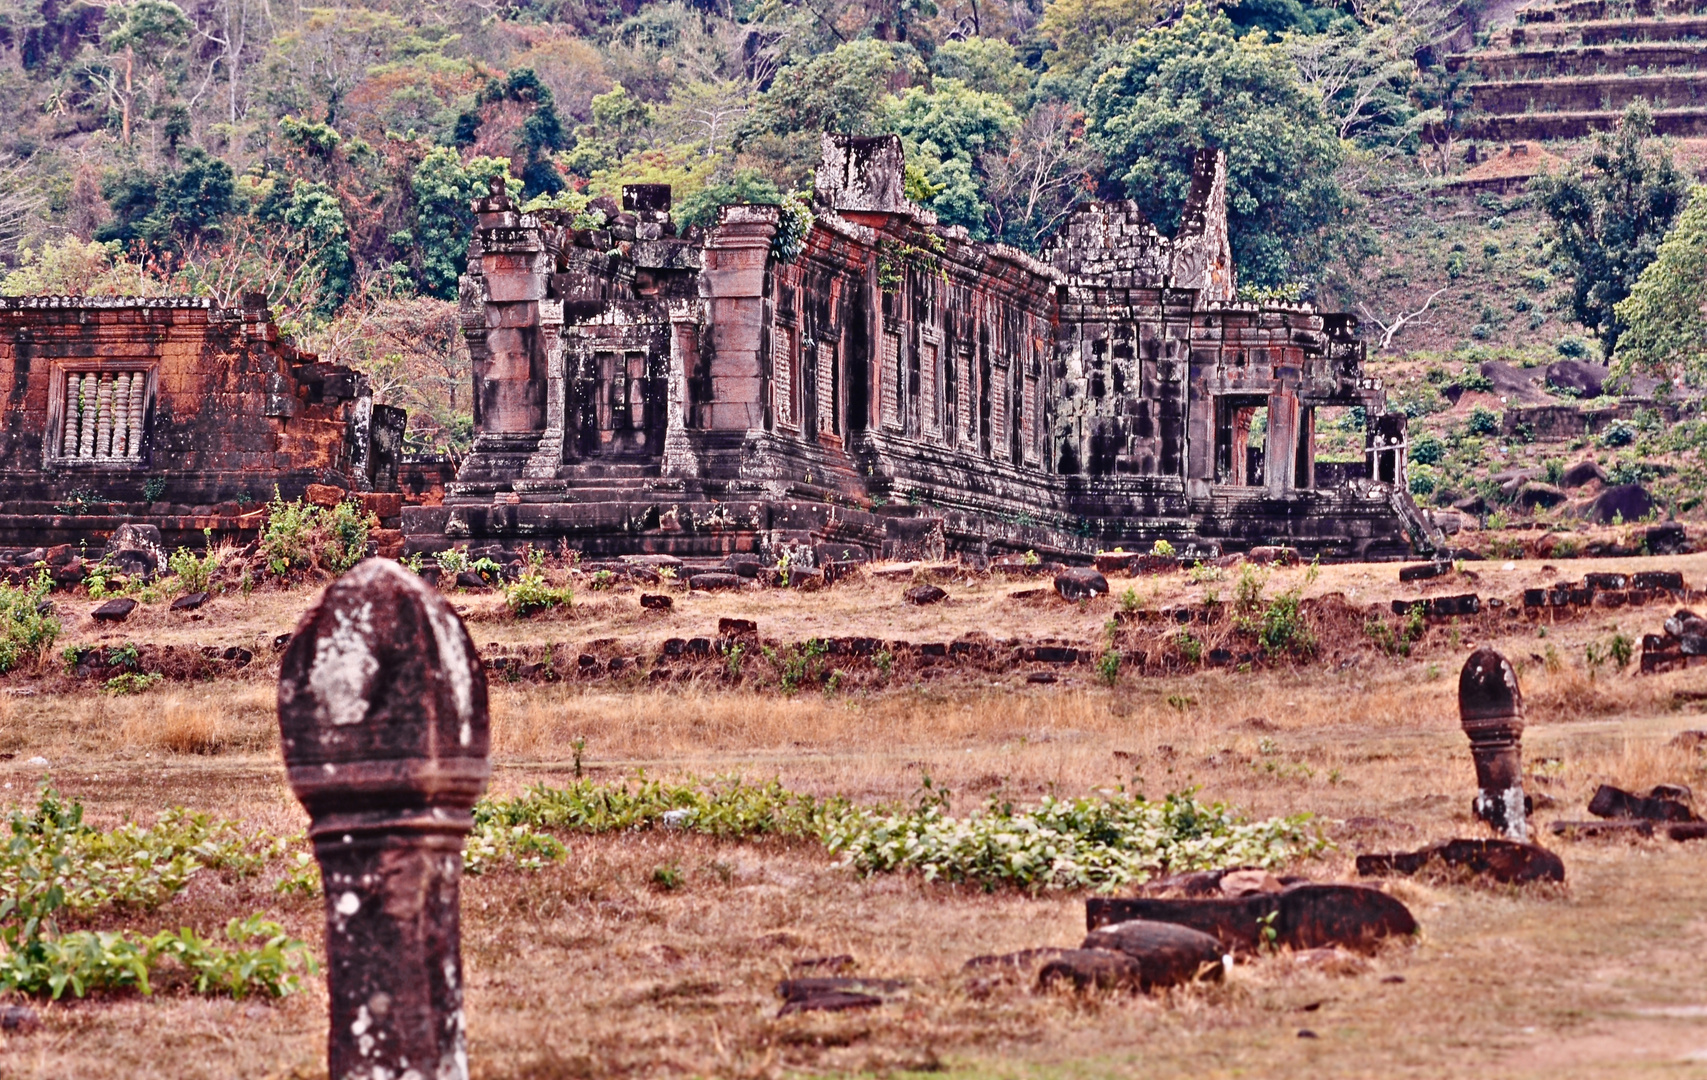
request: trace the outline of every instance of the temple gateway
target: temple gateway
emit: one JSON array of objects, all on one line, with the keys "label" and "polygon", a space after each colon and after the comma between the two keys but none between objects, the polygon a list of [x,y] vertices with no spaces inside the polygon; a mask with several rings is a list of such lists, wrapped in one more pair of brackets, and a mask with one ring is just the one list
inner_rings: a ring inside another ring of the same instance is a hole
[{"label": "temple gateway", "polygon": [[[690,558],[749,551],[806,565],[827,559],[1046,551],[1069,557],[1117,547],[1146,550],[1159,538],[1196,553],[1280,543],[1340,559],[1400,557],[1429,544],[1431,530],[1405,489],[1405,416],[1385,413],[1380,382],[1365,377],[1355,318],[1298,304],[1237,301],[1226,220],[1224,155],[1200,152],[1179,233],[1163,237],[1130,201],[1081,204],[1037,258],[1006,245],[981,243],[905,199],[900,140],[825,135],[811,214],[772,205],[725,205],[712,229],[679,232],[671,220],[668,186],[630,185],[605,228],[579,229],[557,212],[522,213],[500,186],[475,204],[478,222],[461,288],[462,325],[474,358],[475,445],[439,506],[405,507],[402,522],[409,547],[566,545],[593,554],[669,553]],[[1360,407],[1367,423],[1364,460],[1318,468],[1313,449],[1318,409]],[[1266,414],[1262,452],[1249,447],[1253,417]]]}]

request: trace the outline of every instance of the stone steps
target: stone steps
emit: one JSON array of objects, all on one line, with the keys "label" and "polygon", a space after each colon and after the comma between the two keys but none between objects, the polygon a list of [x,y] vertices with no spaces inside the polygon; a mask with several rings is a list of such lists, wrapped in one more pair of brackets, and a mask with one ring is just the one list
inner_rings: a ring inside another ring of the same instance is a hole
[{"label": "stone steps", "polygon": [[1621,110],[1638,97],[1646,100],[1656,111],[1686,109],[1707,106],[1707,71],[1630,77],[1613,75],[1523,81],[1474,83],[1467,88],[1476,109],[1496,117],[1517,119],[1519,114],[1578,113]]},{"label": "stone steps", "polygon": [[[1621,109],[1571,112],[1535,113],[1519,115],[1487,116],[1473,120],[1466,125],[1465,134],[1468,138],[1505,142],[1578,139],[1596,132],[1615,130],[1622,113]],[[1664,136],[1687,137],[1707,135],[1707,108],[1659,110],[1653,114],[1655,133]]]},{"label": "stone steps", "polygon": [[1516,15],[1519,26],[1558,23],[1577,23],[1591,21],[1610,21],[1620,18],[1647,18],[1707,13],[1707,0],[1663,0],[1659,4],[1649,0],[1634,0],[1628,3],[1617,0],[1570,0],[1570,2],[1524,9]]},{"label": "stone steps", "polygon": [[1655,42],[1697,40],[1707,39],[1707,17],[1685,16],[1671,19],[1620,19],[1573,23],[1561,23],[1514,27],[1509,34],[1512,47],[1558,47],[1607,45],[1623,42]]},{"label": "stone steps", "polygon": [[1572,77],[1653,75],[1666,71],[1693,71],[1707,69],[1707,50],[1693,43],[1659,42],[1637,42],[1610,46],[1487,52],[1478,54],[1456,54],[1446,58],[1445,65],[1452,72],[1467,71],[1490,82]]}]

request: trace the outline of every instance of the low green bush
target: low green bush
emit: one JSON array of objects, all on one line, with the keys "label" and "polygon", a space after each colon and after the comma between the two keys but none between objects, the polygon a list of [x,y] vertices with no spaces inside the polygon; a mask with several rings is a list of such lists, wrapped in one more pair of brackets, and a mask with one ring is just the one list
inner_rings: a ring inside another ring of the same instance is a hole
[{"label": "low green bush", "polygon": [[62,628],[61,624],[46,605],[52,582],[46,571],[42,571],[33,581],[19,587],[0,583],[0,674],[11,670],[32,656],[38,656],[51,648]]}]

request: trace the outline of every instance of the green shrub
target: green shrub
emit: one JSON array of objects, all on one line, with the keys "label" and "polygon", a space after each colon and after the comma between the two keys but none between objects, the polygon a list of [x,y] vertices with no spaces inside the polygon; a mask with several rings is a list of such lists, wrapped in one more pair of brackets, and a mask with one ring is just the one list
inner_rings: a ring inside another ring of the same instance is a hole
[{"label": "green shrub", "polygon": [[1467,429],[1470,434],[1477,435],[1494,435],[1500,432],[1500,418],[1499,414],[1483,406],[1476,406],[1471,412],[1467,422]]},{"label": "green shrub", "polygon": [[176,577],[178,590],[185,594],[209,591],[214,577],[222,565],[233,553],[232,545],[225,543],[215,544],[211,528],[204,530],[205,546],[203,554],[198,555],[181,546],[168,557],[168,570]]},{"label": "green shrub", "polygon": [[354,500],[344,500],[331,509],[320,509],[318,527],[324,535],[320,542],[320,554],[323,566],[335,574],[340,574],[355,566],[365,555],[370,530],[378,521]]},{"label": "green shrub", "polygon": [[1636,440],[1637,432],[1634,426],[1629,421],[1622,419],[1616,419],[1606,426],[1601,433],[1598,441],[1601,446],[1609,448],[1628,446]]},{"label": "green shrub", "polygon": [[573,600],[573,590],[569,587],[553,587],[539,569],[529,569],[505,589],[505,600],[510,611],[515,617],[524,618],[557,607],[570,608]]},{"label": "green shrub", "polygon": [[275,487],[275,496],[267,505],[266,520],[259,543],[259,549],[272,573],[279,576],[285,576],[296,570],[307,569],[312,566],[314,551],[314,528],[318,518],[317,508],[300,500],[285,502]]},{"label": "green shrub", "polygon": [[1239,865],[1269,867],[1326,849],[1327,841],[1309,826],[1310,814],[1246,823],[1223,804],[1201,804],[1188,792],[1154,802],[1126,795],[1059,800],[1046,796],[1034,810],[1020,810],[993,797],[984,811],[958,819],[947,815],[939,801],[900,811],[853,809],[834,821],[823,838],[826,845],[864,873],[918,870],[929,880],[981,883],[987,890],[1004,883],[1028,889],[1093,888],[1104,891],[1149,879],[1152,875]]},{"label": "green shrub", "polygon": [[20,586],[12,586],[0,583],[0,674],[11,670],[33,655],[38,656],[52,647],[62,628],[58,619],[44,609],[51,589],[51,580],[45,569],[30,583]]},{"label": "green shrub", "polygon": [[158,673],[125,672],[108,679],[104,685],[104,692],[117,696],[141,693],[150,689],[162,681],[163,676]]},{"label": "green shrub", "polygon": [[1176,553],[1174,546],[1167,539],[1157,539],[1152,546],[1152,554],[1161,557],[1173,557]]},{"label": "green shrub", "polygon": [[1257,636],[1266,654],[1272,657],[1289,655],[1299,659],[1313,656],[1316,650],[1316,639],[1302,612],[1300,592],[1294,588],[1273,599],[1263,612]]},{"label": "green shrub", "polygon": [[1409,457],[1412,462],[1428,465],[1438,464],[1445,457],[1446,449],[1441,439],[1432,433],[1424,433],[1412,440]]},{"label": "green shrub", "polygon": [[1112,687],[1117,684],[1122,661],[1120,653],[1116,650],[1111,648],[1098,659],[1096,667],[1098,677],[1105,685]]},{"label": "green shrub", "polygon": [[267,516],[260,540],[260,550],[271,572],[282,577],[298,571],[317,567],[339,575],[351,568],[364,557],[370,529],[378,522],[354,500],[346,500],[328,510],[297,500],[286,502],[275,490],[275,498],[267,504]]}]

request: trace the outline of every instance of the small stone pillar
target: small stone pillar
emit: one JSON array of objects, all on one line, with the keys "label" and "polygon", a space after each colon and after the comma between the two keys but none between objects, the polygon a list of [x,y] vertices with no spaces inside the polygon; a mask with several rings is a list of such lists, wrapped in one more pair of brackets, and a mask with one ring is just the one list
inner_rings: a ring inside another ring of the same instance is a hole
[{"label": "small stone pillar", "polygon": [[1462,668],[1459,685],[1459,706],[1462,726],[1470,741],[1480,788],[1472,806],[1475,814],[1507,839],[1526,843],[1528,802],[1522,786],[1521,736],[1523,725],[1521,694],[1514,669],[1498,651],[1483,647],[1472,654]]},{"label": "small stone pillar", "polygon": [[292,788],[312,819],[310,833],[324,882],[330,1021],[328,1063],[331,1080],[465,1080],[468,1075],[460,952],[459,900],[463,840],[472,827],[471,809],[488,782],[487,683],[472,642],[457,615],[437,593],[393,560],[370,558],[332,584],[300,623],[282,661],[278,698],[283,754]]}]

